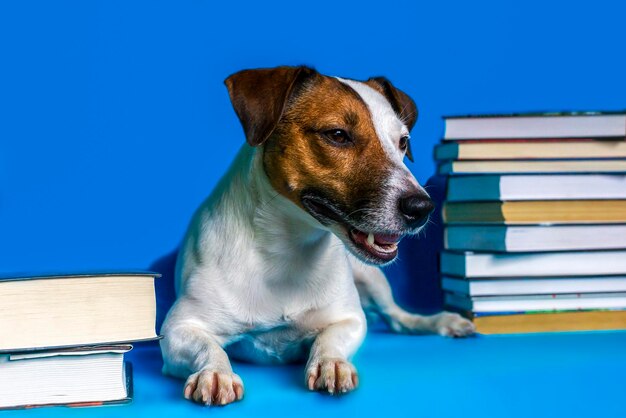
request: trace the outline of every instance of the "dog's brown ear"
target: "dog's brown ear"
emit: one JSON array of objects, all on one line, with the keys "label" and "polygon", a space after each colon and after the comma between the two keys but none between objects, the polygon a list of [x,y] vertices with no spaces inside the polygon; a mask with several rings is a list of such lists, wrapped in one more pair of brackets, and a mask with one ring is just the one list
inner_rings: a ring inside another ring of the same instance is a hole
[{"label": "dog's brown ear", "polygon": [[[418,117],[418,110],[415,103],[407,94],[393,86],[389,80],[384,77],[373,77],[365,82],[380,92],[385,96],[400,119],[405,123],[409,130],[413,129]],[[412,162],[413,160],[410,144],[410,141],[407,145],[406,157]]]},{"label": "dog's brown ear", "polygon": [[285,109],[287,102],[293,91],[295,86],[307,76],[314,74],[315,70],[305,67],[291,67],[283,66],[269,69],[256,69],[240,71],[228,77],[225,81],[233,107],[243,127],[248,143],[253,146],[258,146],[268,139],[276,127]]}]

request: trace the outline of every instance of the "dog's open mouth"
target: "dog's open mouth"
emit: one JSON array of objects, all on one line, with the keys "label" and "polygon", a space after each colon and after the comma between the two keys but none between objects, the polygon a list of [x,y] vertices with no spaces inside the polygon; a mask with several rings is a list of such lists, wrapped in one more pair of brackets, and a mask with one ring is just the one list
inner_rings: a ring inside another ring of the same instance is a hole
[{"label": "dog's open mouth", "polygon": [[352,250],[365,261],[377,264],[384,264],[394,260],[398,253],[398,244],[404,235],[395,233],[388,233],[370,232],[361,230],[352,225],[345,215],[329,201],[316,195],[306,195],[302,197],[302,202],[304,206],[311,215],[324,225],[337,224],[343,227],[346,236],[352,245]]},{"label": "dog's open mouth", "polygon": [[366,252],[371,257],[373,257],[383,262],[387,262],[391,261],[397,256],[398,250],[398,243],[403,236],[399,234],[378,234],[370,232],[368,233],[352,228],[349,232],[349,236],[353,243],[361,250]]}]

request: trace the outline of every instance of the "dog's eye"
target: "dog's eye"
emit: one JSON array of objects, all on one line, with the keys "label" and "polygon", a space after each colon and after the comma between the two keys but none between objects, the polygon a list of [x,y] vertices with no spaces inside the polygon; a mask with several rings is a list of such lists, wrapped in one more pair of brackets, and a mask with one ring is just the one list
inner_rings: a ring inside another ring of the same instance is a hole
[{"label": "dog's eye", "polygon": [[346,131],[339,129],[330,129],[332,130],[325,131],[324,134],[331,142],[341,145],[344,145],[351,142],[351,138]]},{"label": "dog's eye", "polygon": [[399,147],[402,151],[406,151],[408,146],[408,144],[410,137],[409,135],[405,135],[401,137],[399,143]]}]

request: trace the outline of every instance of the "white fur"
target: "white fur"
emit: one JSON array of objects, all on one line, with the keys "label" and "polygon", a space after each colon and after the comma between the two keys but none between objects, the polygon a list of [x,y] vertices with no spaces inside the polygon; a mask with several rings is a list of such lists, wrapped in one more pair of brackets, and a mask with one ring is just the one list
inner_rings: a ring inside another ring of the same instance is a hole
[{"label": "white fur", "polygon": [[338,80],[355,90],[368,107],[376,133],[385,152],[392,163],[393,170],[389,180],[388,188],[390,191],[390,200],[398,199],[397,193],[405,189],[405,185],[408,183],[412,184],[415,188],[423,190],[403,161],[404,156],[404,152],[399,149],[399,142],[401,137],[409,134],[408,128],[399,118],[386,98],[376,90],[363,82],[347,79],[338,78]]},{"label": "white fur", "polygon": [[[260,153],[245,144],[227,176],[194,216],[177,265],[177,290],[179,298],[169,315],[164,330],[165,335],[172,323],[171,317],[182,314],[187,322],[201,323],[204,330],[217,336],[221,345],[246,339],[249,331],[278,329],[297,321],[299,330],[304,334],[320,329],[334,321],[350,319],[363,326],[355,338],[360,339],[365,328],[356,290],[351,284],[351,271],[342,245],[335,236],[317,228],[314,219],[272,189],[261,167]],[[289,359],[284,357],[298,341],[289,341],[283,346],[279,346],[280,335],[272,335],[265,352],[239,353],[241,357],[250,354],[254,356],[252,360],[270,362]]]},{"label": "white fur", "polygon": [[[395,304],[383,273],[377,268],[363,264],[348,253],[339,238],[304,211],[273,189],[262,167],[263,147],[254,148],[244,144],[229,170],[213,192],[194,214],[178,257],[176,277],[177,300],[168,314],[162,329],[165,338],[161,342],[165,373],[187,379],[184,393],[187,398],[206,404],[226,404],[243,397],[243,382],[232,370],[227,352],[234,357],[257,362],[273,363],[307,359],[306,383],[310,389],[327,390],[334,393],[352,390],[357,384],[356,370],[348,361],[361,344],[367,329],[362,303],[375,310],[396,330],[407,332],[436,332],[453,335],[464,335],[472,331],[471,324],[454,314],[426,317],[406,313]],[[384,136],[388,142],[403,130],[396,125],[394,133]],[[383,121],[376,128],[385,126]]]},{"label": "white fur", "polygon": [[391,105],[385,97],[373,88],[362,82],[346,79],[338,78],[338,80],[347,85],[357,92],[368,108],[370,112],[375,130],[384,150],[390,159],[396,163],[403,165],[403,161],[404,154],[399,147],[399,141],[402,136],[410,134],[408,129],[402,121],[398,118]]}]

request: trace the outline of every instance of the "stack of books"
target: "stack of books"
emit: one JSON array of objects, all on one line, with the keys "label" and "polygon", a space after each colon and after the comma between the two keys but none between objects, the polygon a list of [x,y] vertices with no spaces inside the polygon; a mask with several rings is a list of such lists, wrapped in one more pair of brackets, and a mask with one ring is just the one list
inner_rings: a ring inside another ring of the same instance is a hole
[{"label": "stack of books", "polygon": [[626,114],[580,114],[561,114],[455,117],[446,118],[446,132],[442,142],[435,150],[439,173],[448,177],[446,197],[442,215],[445,224],[443,249],[440,264],[446,306],[472,318],[478,331],[483,334],[626,329]]},{"label": "stack of books", "polygon": [[154,280],[159,274],[144,272],[87,274],[14,277],[0,279],[0,408],[25,408],[47,405],[91,406],[105,404],[129,402],[132,397],[132,374],[130,364],[124,362],[124,354],[132,349],[131,342],[158,338],[155,332],[156,306]]}]

